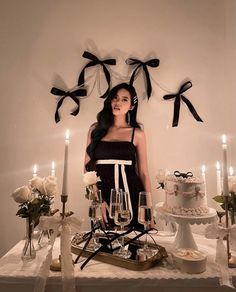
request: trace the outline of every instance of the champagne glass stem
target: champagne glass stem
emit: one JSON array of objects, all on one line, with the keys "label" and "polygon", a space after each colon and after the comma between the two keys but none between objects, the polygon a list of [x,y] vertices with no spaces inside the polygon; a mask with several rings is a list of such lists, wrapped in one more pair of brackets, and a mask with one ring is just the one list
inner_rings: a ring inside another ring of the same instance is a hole
[{"label": "champagne glass stem", "polygon": [[[146,251],[148,247],[147,242],[147,234],[146,232],[145,237],[143,249]],[[145,232],[147,230],[147,226],[145,224],[144,228]]]}]

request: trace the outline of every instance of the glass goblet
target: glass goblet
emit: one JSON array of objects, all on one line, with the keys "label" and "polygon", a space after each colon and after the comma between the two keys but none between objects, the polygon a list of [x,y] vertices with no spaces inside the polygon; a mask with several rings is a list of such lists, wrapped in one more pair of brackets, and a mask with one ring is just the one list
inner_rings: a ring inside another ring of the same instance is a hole
[{"label": "glass goblet", "polygon": [[[124,227],[128,225],[131,222],[132,218],[131,211],[130,198],[128,193],[123,191],[116,194],[117,207],[115,211],[115,224],[121,227],[121,232],[124,232]],[[130,258],[131,256],[131,252],[127,249],[125,248],[124,243],[124,236],[122,236],[121,239],[121,247],[116,251],[113,254],[120,257],[125,258]]]}]

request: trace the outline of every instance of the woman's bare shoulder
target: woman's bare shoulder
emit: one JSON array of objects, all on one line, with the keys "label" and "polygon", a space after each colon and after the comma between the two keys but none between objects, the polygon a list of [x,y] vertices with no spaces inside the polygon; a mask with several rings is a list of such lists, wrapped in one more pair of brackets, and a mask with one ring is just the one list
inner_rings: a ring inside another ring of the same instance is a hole
[{"label": "woman's bare shoulder", "polygon": [[136,128],[135,131],[134,140],[136,145],[138,145],[140,142],[145,141],[145,132],[140,128]]}]

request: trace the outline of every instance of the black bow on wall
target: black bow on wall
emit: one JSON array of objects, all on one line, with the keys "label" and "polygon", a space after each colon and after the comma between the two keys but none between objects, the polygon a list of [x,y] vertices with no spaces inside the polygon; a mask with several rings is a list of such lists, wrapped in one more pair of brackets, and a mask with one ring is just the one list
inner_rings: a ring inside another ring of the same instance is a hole
[{"label": "black bow on wall", "polygon": [[180,91],[175,94],[169,94],[164,96],[163,99],[167,100],[175,98],[174,105],[174,114],[173,118],[172,127],[177,127],[178,125],[179,120],[179,116],[181,100],[186,104],[194,118],[199,122],[203,122],[203,121],[198,114],[195,109],[191,102],[183,95],[183,93],[193,86],[192,85],[191,81],[187,81],[182,85],[181,86],[179,90]]},{"label": "black bow on wall", "polygon": [[84,89],[78,89],[71,92],[69,91],[65,91],[61,89],[55,88],[57,87],[52,87],[51,91],[50,92],[55,95],[62,96],[59,100],[57,104],[57,106],[55,114],[55,121],[57,124],[60,120],[59,110],[61,106],[63,103],[64,99],[68,96],[73,99],[73,101],[77,104],[77,108],[72,112],[70,114],[75,116],[79,113],[80,107],[80,101],[78,97],[79,96],[86,96],[86,90]]},{"label": "black bow on wall", "polygon": [[85,51],[83,54],[83,57],[89,59],[90,61],[82,70],[79,76],[78,81],[78,85],[79,87],[84,85],[85,81],[85,72],[86,68],[93,67],[91,66],[101,65],[103,69],[107,83],[108,87],[106,91],[101,97],[101,98],[105,98],[107,95],[110,89],[110,74],[106,66],[107,65],[116,65],[116,60],[114,59],[99,60],[96,56],[89,52]]},{"label": "black bow on wall", "polygon": [[149,73],[147,67],[158,67],[160,62],[159,59],[152,59],[145,62],[143,62],[137,59],[130,58],[126,60],[126,63],[129,65],[137,65],[132,74],[130,80],[130,84],[133,85],[135,77],[138,73],[138,70],[142,68],[145,74],[146,80],[146,90],[148,99],[148,101],[150,97],[152,92],[152,87]]}]

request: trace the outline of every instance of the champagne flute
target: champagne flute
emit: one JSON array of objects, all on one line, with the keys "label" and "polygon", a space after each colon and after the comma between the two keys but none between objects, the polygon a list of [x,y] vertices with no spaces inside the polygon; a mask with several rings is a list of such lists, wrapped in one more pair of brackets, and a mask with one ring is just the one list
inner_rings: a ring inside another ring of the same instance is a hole
[{"label": "champagne flute", "polygon": [[[91,224],[92,228],[96,226],[98,222],[102,219],[102,199],[101,190],[96,190],[95,194],[94,192],[94,197],[89,207],[89,216],[91,220]],[[89,243],[88,248],[94,251],[101,247],[101,243],[98,242],[96,236],[96,231],[93,231],[92,229],[92,237]]]},{"label": "champagne flute", "polygon": [[[144,229],[146,230],[151,226],[152,218],[152,199],[151,194],[150,192],[146,192],[142,191],[144,192],[139,192],[139,199],[138,218],[138,222],[143,225],[144,225]],[[147,235],[146,233],[145,238],[144,245],[142,250],[143,254],[145,254],[147,258],[153,255],[153,251],[152,250],[148,248],[147,239]]]},{"label": "champagne flute", "polygon": [[112,190],[111,188],[110,197],[109,213],[109,217],[114,220],[115,218],[115,212],[118,206],[118,198],[117,194],[118,194],[122,192],[122,189],[118,189],[114,188]]},{"label": "champagne flute", "polygon": [[[122,189],[114,188],[112,190],[111,188],[110,197],[109,214],[110,219],[116,220],[115,219],[115,211],[117,210],[118,204],[118,198],[117,194],[121,193],[122,191]],[[115,247],[120,246],[119,240],[117,239],[112,242],[112,246]],[[114,231],[117,232],[117,226],[115,226]]]},{"label": "champagne flute", "polygon": [[[124,226],[128,225],[131,221],[132,219],[131,212],[131,208],[129,194],[126,192],[121,192],[117,193],[116,196],[117,207],[115,211],[115,224],[120,226],[121,228],[121,232],[124,232]],[[120,257],[125,258],[130,258],[131,254],[129,250],[125,248],[124,243],[124,236],[122,236],[121,239],[121,245],[120,249],[114,252],[114,254]]]}]

